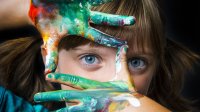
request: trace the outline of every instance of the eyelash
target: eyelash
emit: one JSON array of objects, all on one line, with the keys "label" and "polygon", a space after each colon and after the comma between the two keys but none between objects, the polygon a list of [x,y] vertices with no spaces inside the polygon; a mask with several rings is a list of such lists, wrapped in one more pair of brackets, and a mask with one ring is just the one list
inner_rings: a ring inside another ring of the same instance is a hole
[{"label": "eyelash", "polygon": [[[148,66],[148,62],[146,58],[142,57],[134,57],[128,60],[128,66],[131,71],[136,72],[140,72],[144,71],[147,67]],[[138,63],[140,64],[136,67],[133,67],[132,63],[131,62],[135,60],[138,61],[138,60],[140,61],[135,64],[139,64]],[[141,65],[142,64],[144,65]]]},{"label": "eyelash", "polygon": [[[80,60],[83,65],[88,66],[92,66],[90,67],[97,65],[101,63],[102,61],[101,57],[95,54],[90,53],[88,54],[84,54],[80,56]],[[87,62],[86,63],[86,58],[89,57],[95,58],[94,61],[94,63],[91,63],[91,64]],[[97,62],[96,63],[96,61],[97,61]]]},{"label": "eyelash", "polygon": [[[98,68],[100,64],[101,62],[102,64],[102,59],[99,55],[90,53],[86,53],[88,54],[82,54],[80,57],[80,61],[83,66],[88,68],[91,69]],[[148,64],[148,60],[144,57],[133,57],[129,59],[128,60],[128,66],[130,70],[130,71],[135,72],[141,72],[145,70],[147,68]],[[86,57],[91,57],[95,58],[94,61],[94,63],[88,64],[90,63],[86,62]],[[134,66],[130,63],[135,60],[138,61],[138,60],[140,61],[139,64],[141,64],[137,67],[132,67]],[[143,64],[142,66],[140,65]]]}]

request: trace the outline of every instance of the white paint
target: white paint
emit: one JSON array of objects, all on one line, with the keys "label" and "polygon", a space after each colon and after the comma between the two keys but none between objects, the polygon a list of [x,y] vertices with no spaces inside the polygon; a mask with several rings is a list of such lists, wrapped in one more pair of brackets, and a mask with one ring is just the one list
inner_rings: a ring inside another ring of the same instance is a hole
[{"label": "white paint", "polygon": [[129,18],[126,18],[124,21],[125,24],[130,24],[131,23]]},{"label": "white paint", "polygon": [[129,103],[130,104],[135,107],[139,107],[141,104],[139,100],[140,99],[135,98],[133,95],[129,94],[121,94],[123,95],[119,95],[117,96],[112,98],[112,100],[117,101],[128,101]]},{"label": "white paint", "polygon": [[116,57],[115,62],[116,60],[115,67],[115,76],[109,81],[113,81],[117,80],[119,72],[120,72],[122,67],[120,59],[120,53],[122,49],[120,48],[118,48],[116,55]]},{"label": "white paint", "polygon": [[78,5],[82,8],[83,8],[82,3],[81,3]]}]

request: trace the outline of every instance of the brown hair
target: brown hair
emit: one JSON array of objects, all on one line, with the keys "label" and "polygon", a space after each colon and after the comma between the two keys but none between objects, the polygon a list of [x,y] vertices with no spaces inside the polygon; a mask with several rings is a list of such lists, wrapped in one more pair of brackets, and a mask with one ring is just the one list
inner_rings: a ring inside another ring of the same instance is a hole
[{"label": "brown hair", "polygon": [[[127,40],[129,45],[128,53],[132,51],[135,47],[135,46],[145,52],[144,46],[147,46],[153,50],[153,52],[158,60],[158,65],[155,76],[153,78],[148,94],[148,96],[163,105],[174,111],[180,112],[188,111],[190,110],[189,106],[186,101],[180,95],[180,91],[182,86],[183,80],[183,76],[187,69],[192,67],[192,65],[196,60],[198,56],[193,53],[189,50],[177,43],[164,37],[164,31],[162,22],[158,6],[155,0],[115,0],[115,1],[102,5],[98,7],[94,7],[93,10],[115,14],[132,15],[136,17],[137,21],[134,26],[120,27],[111,27],[107,26],[93,25],[92,26],[104,32],[114,36],[123,38]],[[13,91],[18,95],[32,102],[33,101],[32,97],[36,92],[45,91],[49,91],[51,87],[50,84],[45,81],[43,73],[43,66],[36,67],[42,63],[36,63],[36,60],[40,61],[38,57],[40,53],[40,45],[42,44],[41,39],[37,38],[30,37],[26,38],[9,41],[0,45],[0,67],[1,76],[0,83],[4,86]],[[60,48],[64,47],[65,48],[75,47],[83,43],[82,38],[76,40],[71,38],[63,38],[59,45]],[[66,39],[70,44],[64,43]]]},{"label": "brown hair", "polygon": [[[101,25],[90,24],[94,27],[107,34],[127,40],[129,47],[128,54],[135,51],[133,50],[136,48],[140,50],[138,51],[145,52],[145,46],[151,49],[155,55],[155,58],[157,62],[157,67],[156,72],[153,78],[147,95],[159,103],[168,108],[174,111],[179,112],[183,112],[192,111],[189,101],[183,98],[180,94],[184,80],[184,75],[187,71],[191,69],[193,64],[199,59],[199,56],[192,52],[190,50],[178,43],[165,37],[163,19],[161,15],[159,7],[156,0],[117,0],[97,7],[93,7],[93,10],[103,12],[114,14],[136,16],[136,24],[132,26],[121,27],[117,27]],[[88,41],[84,41],[81,37],[73,36],[68,36],[71,38],[63,38],[60,43],[59,48],[62,49],[62,48],[69,49],[76,46],[90,42]]]},{"label": "brown hair", "polygon": [[25,37],[27,38],[22,38],[11,40],[8,41],[1,44],[0,45],[0,58],[1,56],[0,63],[0,85],[1,85],[15,93],[17,95],[34,104],[33,97],[37,92],[48,91],[53,90],[52,86],[45,80],[45,77],[43,73],[44,69],[44,65],[42,59],[40,49],[41,44],[42,46],[42,40],[41,38],[33,37]]},{"label": "brown hair", "polygon": [[184,75],[188,70],[192,68],[192,64],[193,64],[200,58],[196,54],[174,41],[166,38],[164,33],[164,29],[163,18],[161,17],[161,13],[158,5],[156,0],[117,0],[108,4],[105,4],[99,7],[95,7],[94,10],[116,14],[125,15],[130,15],[136,17],[136,23],[134,26],[122,27],[121,28],[117,27],[107,27],[107,28],[99,26],[95,27],[106,33],[113,35],[113,36],[125,38],[128,42],[129,48],[128,53],[132,51],[136,45],[139,50],[141,49],[145,53],[144,46],[150,47],[154,54],[158,63],[156,73],[153,78],[148,92],[148,96],[153,99],[159,103],[172,110],[178,112],[182,112],[191,111],[191,108],[187,100],[184,99],[180,94],[182,87],[184,79]]}]

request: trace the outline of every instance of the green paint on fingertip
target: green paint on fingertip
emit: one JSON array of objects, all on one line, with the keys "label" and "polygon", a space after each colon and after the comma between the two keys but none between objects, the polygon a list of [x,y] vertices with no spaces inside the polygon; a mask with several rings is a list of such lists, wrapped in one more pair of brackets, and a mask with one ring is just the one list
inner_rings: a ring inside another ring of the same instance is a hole
[{"label": "green paint on fingertip", "polygon": [[124,45],[123,48],[124,52],[127,53],[128,49],[128,45]]},{"label": "green paint on fingertip", "polygon": [[128,25],[132,25],[136,23],[136,18],[134,16],[130,16],[127,18],[130,18],[130,24],[126,24]]},{"label": "green paint on fingertip", "polygon": [[52,79],[53,77],[53,75],[52,74],[48,74],[47,77],[47,78]]},{"label": "green paint on fingertip", "polygon": [[40,93],[36,93],[34,96],[34,101],[36,102],[40,102],[41,96],[41,94]]}]

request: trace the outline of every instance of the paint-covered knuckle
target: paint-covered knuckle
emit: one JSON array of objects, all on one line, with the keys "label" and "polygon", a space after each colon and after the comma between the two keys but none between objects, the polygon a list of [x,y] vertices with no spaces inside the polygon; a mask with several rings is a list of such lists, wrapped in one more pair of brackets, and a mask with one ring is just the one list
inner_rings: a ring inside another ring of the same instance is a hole
[{"label": "paint-covered knuckle", "polygon": [[91,112],[94,112],[96,109],[96,105],[97,107],[98,100],[89,96],[88,96],[84,98],[83,99],[82,101],[84,106],[88,107],[87,110]]},{"label": "paint-covered knuckle", "polygon": [[115,19],[117,20],[117,25],[120,26],[132,25],[135,24],[136,21],[134,16],[127,16],[117,15]]},{"label": "paint-covered knuckle", "polygon": [[71,84],[77,85],[79,82],[79,78],[75,76],[70,76],[69,75],[68,80]]},{"label": "paint-covered knuckle", "polygon": [[55,73],[50,73],[47,75],[47,79],[49,79],[53,81],[56,81],[61,82],[65,84],[68,84],[74,86],[72,85],[77,86],[78,85],[80,81],[80,77],[74,76],[69,74]]}]

